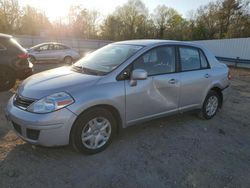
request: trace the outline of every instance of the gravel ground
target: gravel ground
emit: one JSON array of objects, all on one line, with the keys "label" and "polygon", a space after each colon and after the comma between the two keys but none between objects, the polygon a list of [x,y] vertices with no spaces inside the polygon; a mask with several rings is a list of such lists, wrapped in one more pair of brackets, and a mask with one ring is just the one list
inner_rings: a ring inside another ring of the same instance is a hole
[{"label": "gravel ground", "polygon": [[[88,156],[80,154],[72,150],[69,146],[53,148],[35,147],[17,138],[5,118],[3,112],[7,101],[13,93],[9,92],[0,93],[0,187],[93,187],[197,187],[250,187],[250,85],[250,71],[233,69],[232,92],[223,109],[213,119],[208,121],[199,119],[193,113],[188,113],[159,119],[125,129],[104,152],[94,155]],[[37,71],[61,66],[58,64],[35,65]]]}]

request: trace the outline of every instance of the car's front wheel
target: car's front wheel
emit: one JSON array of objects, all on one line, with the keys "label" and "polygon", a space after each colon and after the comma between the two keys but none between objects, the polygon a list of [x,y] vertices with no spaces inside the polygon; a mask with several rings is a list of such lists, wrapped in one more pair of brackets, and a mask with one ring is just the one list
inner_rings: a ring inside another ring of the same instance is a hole
[{"label": "car's front wheel", "polygon": [[210,119],[215,116],[218,110],[219,106],[219,96],[217,92],[212,90],[211,90],[206,97],[205,102],[204,100],[203,106],[201,112],[201,116],[206,119]]},{"label": "car's front wheel", "polygon": [[116,121],[111,112],[104,108],[94,108],[80,115],[73,126],[71,133],[71,143],[73,147],[79,151],[84,153],[87,154],[92,154],[97,153],[105,149],[111,142],[116,132]]}]

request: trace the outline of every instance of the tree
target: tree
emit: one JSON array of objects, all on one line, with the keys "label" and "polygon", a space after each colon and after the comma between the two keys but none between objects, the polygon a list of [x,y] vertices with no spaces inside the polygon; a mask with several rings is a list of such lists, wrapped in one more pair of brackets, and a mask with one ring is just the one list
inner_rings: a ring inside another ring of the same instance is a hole
[{"label": "tree", "polygon": [[122,36],[121,30],[120,28],[122,27],[122,23],[116,16],[112,15],[108,15],[104,20],[100,27],[101,33],[100,32],[101,38],[108,40],[118,40],[123,37]]},{"label": "tree", "polygon": [[215,2],[211,2],[205,6],[201,6],[196,12],[196,18],[194,19],[193,30],[193,39],[211,39],[220,38],[245,37],[250,35],[249,28],[250,19],[248,5],[249,7],[249,1],[237,0],[219,0]]},{"label": "tree", "polygon": [[51,26],[51,25],[48,19],[45,14],[41,12],[35,8],[28,6],[27,6],[22,9],[22,13],[20,19],[20,32],[21,34],[36,35],[40,35],[41,32],[44,32],[48,30]]},{"label": "tree", "polygon": [[182,28],[184,23],[184,19],[182,17],[176,10],[172,8],[168,8],[167,6],[163,5],[159,5],[155,8],[154,13],[153,15],[152,13],[152,17],[154,21],[155,27],[157,30],[157,37],[163,39],[163,38],[178,39],[182,39]]},{"label": "tree", "polygon": [[20,8],[18,2],[18,0],[0,0],[0,32],[11,33],[16,33],[18,32],[19,24],[19,20]]},{"label": "tree", "polygon": [[220,30],[219,34],[220,38],[236,37],[240,37],[241,33],[245,33],[249,28],[249,13],[247,8],[249,4],[249,1],[235,0],[225,0],[221,2],[221,7],[218,14],[219,15],[220,25]]},{"label": "tree", "polygon": [[98,20],[100,15],[98,11],[94,10],[88,10],[80,5],[76,5],[78,6],[71,6],[70,9],[68,16],[69,20],[69,27],[71,28],[71,32],[73,36],[75,36],[85,38],[96,38],[97,36],[97,28]]},{"label": "tree", "polygon": [[89,10],[80,5],[71,6],[67,16],[51,23],[43,11],[30,6],[20,7],[17,0],[0,0],[0,32],[11,34],[19,34],[38,35],[44,32],[54,37],[75,37],[89,39],[94,39],[98,38],[112,40],[122,40],[133,39],[154,38],[184,40],[195,40],[210,39],[225,38],[250,37],[250,7],[249,0],[221,0],[213,1],[203,6],[200,6],[188,19],[184,19],[176,10],[165,5],[158,5],[150,16],[149,12],[142,0],[129,0],[124,4],[118,7],[111,13],[100,21],[100,14],[95,10]]},{"label": "tree", "polygon": [[[116,31],[118,33],[116,34],[115,35],[117,40],[133,39],[138,38],[144,38],[148,37],[150,29],[148,31],[148,11],[143,2],[139,0],[130,0],[125,4],[117,8],[116,9],[113,14],[108,16],[104,21],[101,27],[101,33],[105,36],[109,36],[110,39],[110,35],[108,32],[112,31],[112,32]],[[119,31],[116,30],[119,29]],[[112,29],[109,28],[111,27]]]}]

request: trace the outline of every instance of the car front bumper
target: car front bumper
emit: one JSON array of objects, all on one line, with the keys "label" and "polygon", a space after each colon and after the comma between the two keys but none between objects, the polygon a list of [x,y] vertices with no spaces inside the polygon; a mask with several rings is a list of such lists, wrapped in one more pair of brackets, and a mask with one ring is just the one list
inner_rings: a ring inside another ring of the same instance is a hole
[{"label": "car front bumper", "polygon": [[7,118],[12,124],[13,128],[19,137],[28,142],[33,144],[45,146],[60,146],[69,144],[70,135],[70,131],[73,124],[76,118],[76,115],[66,108],[50,113],[44,114],[37,114],[26,111],[18,108],[19,107],[14,106],[13,102],[14,96],[9,100],[5,113]]}]

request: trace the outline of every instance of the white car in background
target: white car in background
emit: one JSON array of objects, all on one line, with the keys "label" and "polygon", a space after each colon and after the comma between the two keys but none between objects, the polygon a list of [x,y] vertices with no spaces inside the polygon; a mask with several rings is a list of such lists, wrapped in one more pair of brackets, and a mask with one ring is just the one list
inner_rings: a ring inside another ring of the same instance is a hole
[{"label": "white car in background", "polygon": [[34,62],[39,61],[58,61],[70,64],[74,61],[79,59],[80,58],[80,54],[77,51],[70,47],[66,45],[59,43],[51,42],[47,42],[49,43],[45,43],[39,44],[27,50],[28,52],[30,61],[34,63]]}]

